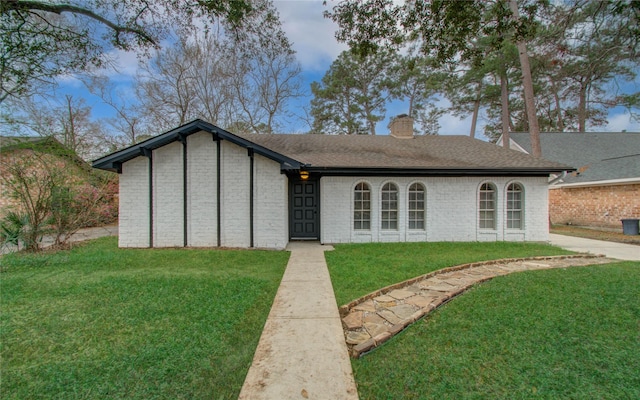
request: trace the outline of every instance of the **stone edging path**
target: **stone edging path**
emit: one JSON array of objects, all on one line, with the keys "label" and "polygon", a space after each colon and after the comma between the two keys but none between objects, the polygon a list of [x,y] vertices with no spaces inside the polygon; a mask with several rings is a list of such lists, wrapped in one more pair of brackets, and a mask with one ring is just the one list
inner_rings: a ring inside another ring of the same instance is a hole
[{"label": "stone edging path", "polygon": [[502,275],[524,271],[610,263],[614,261],[599,255],[567,255],[561,256],[538,257],[496,260],[466,264],[434,271],[425,275],[383,288],[343,306],[339,310],[350,355],[357,358],[385,342],[408,326],[474,285]]}]

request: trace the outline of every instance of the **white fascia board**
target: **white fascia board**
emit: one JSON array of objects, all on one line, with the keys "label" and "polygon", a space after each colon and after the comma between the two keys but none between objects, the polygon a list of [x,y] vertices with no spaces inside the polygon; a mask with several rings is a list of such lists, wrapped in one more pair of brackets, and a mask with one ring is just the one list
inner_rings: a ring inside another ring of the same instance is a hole
[{"label": "white fascia board", "polygon": [[556,184],[549,187],[551,189],[570,188],[574,188],[596,186],[610,186],[619,185],[636,184],[640,184],[640,177],[636,177],[634,178],[627,178],[606,180],[585,182],[570,183],[566,183]]}]

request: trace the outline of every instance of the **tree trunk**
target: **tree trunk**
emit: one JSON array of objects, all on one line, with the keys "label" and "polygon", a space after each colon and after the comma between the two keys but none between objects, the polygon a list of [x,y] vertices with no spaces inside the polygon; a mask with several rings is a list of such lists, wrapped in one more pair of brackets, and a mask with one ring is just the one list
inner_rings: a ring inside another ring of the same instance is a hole
[{"label": "tree trunk", "polygon": [[478,85],[478,89],[476,99],[474,102],[474,106],[473,110],[471,126],[470,133],[470,137],[473,138],[475,137],[476,126],[479,113],[480,106],[481,100],[481,90],[482,86],[480,82]]},{"label": "tree trunk", "polygon": [[65,134],[65,146],[69,149],[75,152],[77,147],[75,131],[73,109],[72,100],[72,96],[67,95],[65,96],[66,100],[67,109],[68,125]]},{"label": "tree trunk", "polygon": [[563,132],[564,130],[564,123],[563,119],[560,99],[558,94],[558,90],[555,84],[553,84],[552,87],[554,93],[554,97],[556,108],[557,124],[557,128],[559,132]]},{"label": "tree trunk", "polygon": [[587,83],[581,82],[580,90],[579,94],[578,115],[578,132],[586,132],[586,126],[587,112],[586,108],[587,94]]},{"label": "tree trunk", "polygon": [[[523,79],[523,83],[525,98],[525,107],[527,114],[532,152],[533,157],[541,157],[541,148],[539,132],[539,127],[537,117],[531,72],[526,43],[524,40],[519,40],[517,44]],[[516,0],[509,0],[509,6],[513,14],[513,18],[517,21],[519,17],[517,2]]]},{"label": "tree trunk", "polygon": [[502,126],[503,148],[510,148],[510,137],[509,130],[510,132],[509,113],[509,99],[508,82],[506,74],[506,69],[502,68],[500,76],[501,94],[501,118]]}]

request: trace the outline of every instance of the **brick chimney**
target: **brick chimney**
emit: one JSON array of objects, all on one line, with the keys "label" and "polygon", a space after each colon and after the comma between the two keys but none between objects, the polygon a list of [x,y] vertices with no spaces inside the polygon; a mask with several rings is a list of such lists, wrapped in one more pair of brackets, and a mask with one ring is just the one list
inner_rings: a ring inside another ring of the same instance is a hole
[{"label": "brick chimney", "polygon": [[393,118],[389,126],[390,130],[390,135],[396,138],[403,139],[408,139],[413,138],[413,118],[405,114],[401,114]]}]

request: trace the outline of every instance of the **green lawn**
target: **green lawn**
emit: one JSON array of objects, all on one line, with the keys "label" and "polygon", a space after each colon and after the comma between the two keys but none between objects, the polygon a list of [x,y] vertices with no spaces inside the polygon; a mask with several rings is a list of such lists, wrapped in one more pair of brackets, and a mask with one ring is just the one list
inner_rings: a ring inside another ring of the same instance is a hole
[{"label": "green lawn", "polygon": [[116,249],[116,238],[103,238],[72,250],[54,253],[9,255],[2,258],[1,289],[1,395],[2,399],[74,398],[181,399],[237,399],[288,258],[287,252],[159,249],[150,250]]},{"label": "green lawn", "polygon": [[556,247],[544,244],[504,242],[474,243],[434,242],[430,243],[380,243],[335,245],[335,251],[325,253],[338,305],[342,305],[383,287],[422,275],[443,268],[471,262],[508,258],[570,254],[572,253]]},{"label": "green lawn", "polygon": [[600,399],[640,399],[640,268],[640,262],[625,262],[607,265],[552,270],[523,272],[497,278],[474,288],[410,327],[375,351],[352,363],[361,399]]}]

